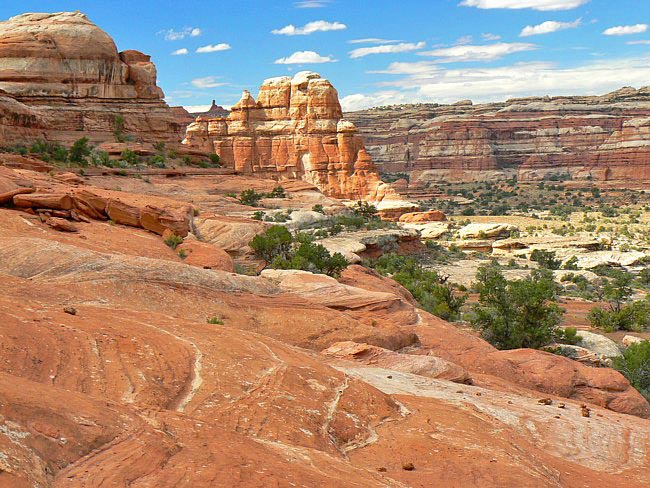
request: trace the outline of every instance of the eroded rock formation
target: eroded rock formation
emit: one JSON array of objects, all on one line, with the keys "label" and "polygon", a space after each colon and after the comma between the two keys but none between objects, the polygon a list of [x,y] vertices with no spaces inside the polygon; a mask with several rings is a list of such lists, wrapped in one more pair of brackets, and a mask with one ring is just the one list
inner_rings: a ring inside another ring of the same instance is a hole
[{"label": "eroded rock formation", "polygon": [[590,178],[597,181],[650,181],[650,86],[638,90],[626,88],[601,96],[551,97],[512,99],[503,103],[438,105],[434,104],[409,105],[347,113],[346,117],[356,124],[374,161],[383,172],[415,172],[415,177],[430,178],[482,179],[491,173],[495,176],[517,175],[520,180],[540,179],[551,173],[569,173],[575,178]]},{"label": "eroded rock formation", "polygon": [[234,168],[237,172],[275,178],[301,178],[315,185],[330,196],[355,199],[361,198],[379,200],[394,193],[390,186],[381,182],[374,166],[354,125],[343,119],[337,92],[329,81],[312,72],[301,72],[292,77],[279,77],[265,80],[261,87],[256,101],[248,91],[244,92],[240,101],[233,106],[228,118],[199,116],[187,129],[184,145],[204,151],[216,152],[225,166]]},{"label": "eroded rock formation", "polygon": [[83,136],[97,142],[113,140],[117,114],[123,117],[123,132],[138,140],[148,142],[163,141],[179,143],[181,126],[177,123],[171,110],[163,100],[163,92],[156,84],[156,69],[149,56],[137,51],[130,50],[119,52],[110,36],[79,12],[29,13],[13,17],[0,23],[0,143],[28,142],[38,138],[69,143]]}]

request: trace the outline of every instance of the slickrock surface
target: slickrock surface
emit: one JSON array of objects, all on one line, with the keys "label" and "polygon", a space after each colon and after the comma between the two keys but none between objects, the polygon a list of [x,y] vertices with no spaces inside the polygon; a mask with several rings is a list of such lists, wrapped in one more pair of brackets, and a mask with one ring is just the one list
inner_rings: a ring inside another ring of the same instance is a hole
[{"label": "slickrock surface", "polygon": [[[563,357],[532,350],[498,351],[482,340],[417,308],[411,294],[397,283],[361,266],[350,265],[338,279],[297,271],[263,271],[260,277],[231,273],[233,262],[223,251],[240,259],[249,239],[267,224],[233,215],[243,210],[229,198],[206,190],[249,180],[225,180],[219,175],[150,179],[106,177],[74,177],[0,167],[0,187],[5,194],[24,188],[0,207],[0,450],[0,487],[162,486],[236,486],[417,487],[426,486],[635,487],[650,484],[650,406],[619,373],[607,368],[592,368]],[[187,238],[173,251],[159,235],[126,218],[149,207],[186,210]],[[123,219],[111,222],[92,216],[72,219],[78,194],[124,203]],[[40,218],[47,212],[76,226],[77,232],[58,232]],[[314,188],[296,186],[290,202],[313,204]],[[255,179],[268,192],[274,182]],[[31,202],[30,207],[13,205],[16,198]],[[589,419],[581,415],[583,403],[590,411]],[[118,180],[125,190],[109,190]]]},{"label": "slickrock surface", "polygon": [[188,126],[184,143],[188,147],[207,152],[216,152],[224,165],[242,174],[253,174],[265,177],[302,179],[315,185],[327,195],[340,198],[381,200],[396,195],[389,185],[382,183],[374,166],[354,125],[343,118],[337,92],[330,82],[316,73],[304,71],[292,77],[269,78],[262,84],[256,101],[248,91],[244,92],[240,101],[232,107],[229,117],[200,116]]},{"label": "slickrock surface", "polygon": [[382,172],[414,172],[423,179],[455,178],[460,180],[479,181],[488,176],[502,178],[505,174],[516,175],[520,181],[540,179],[550,173],[570,173],[576,178],[592,177],[594,181],[650,182],[650,86],[638,90],[626,88],[601,96],[550,97],[514,99],[502,103],[449,105],[428,104],[399,106],[346,113],[345,117],[355,123],[364,139],[369,153]]},{"label": "slickrock surface", "polygon": [[181,125],[176,121],[174,113],[163,100],[163,92],[156,84],[156,69],[149,56],[137,51],[130,50],[119,52],[110,36],[80,12],[30,13],[16,16],[0,23],[0,139],[14,144],[21,141],[28,142],[38,138],[57,141],[68,144],[84,136],[96,142],[113,141],[117,114],[124,118],[123,132],[141,141],[150,142],[164,141],[176,143],[181,140]]}]

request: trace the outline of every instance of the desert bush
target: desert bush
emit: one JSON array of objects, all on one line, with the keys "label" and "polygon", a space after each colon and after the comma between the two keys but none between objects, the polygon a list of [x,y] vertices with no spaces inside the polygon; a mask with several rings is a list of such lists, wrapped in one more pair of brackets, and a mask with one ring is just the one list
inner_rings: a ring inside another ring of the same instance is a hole
[{"label": "desert bush", "polygon": [[276,186],[272,191],[265,194],[264,196],[267,198],[284,198],[286,197],[286,193],[283,187],[281,186]]},{"label": "desert bush", "polygon": [[555,302],[557,293],[557,286],[550,271],[545,269],[534,270],[528,278],[521,280],[509,281],[503,275],[500,269],[494,266],[482,266],[477,273],[477,289],[479,293],[479,303],[473,308],[472,326],[481,332],[482,337],[499,349],[530,348],[539,348],[549,344],[560,334],[558,327],[563,312]]},{"label": "desert bush", "polygon": [[87,159],[90,155],[92,150],[88,143],[89,139],[86,137],[82,137],[73,143],[70,149],[69,154],[69,158],[70,162],[82,165],[87,165]]},{"label": "desert bush", "polygon": [[246,189],[241,192],[238,198],[241,204],[249,206],[257,206],[261,199],[264,198],[264,194],[260,193],[253,189]]},{"label": "desert bush", "polygon": [[632,345],[625,350],[622,357],[614,358],[612,366],[623,374],[630,382],[644,397],[650,401],[650,341],[646,340]]},{"label": "desert bush", "polygon": [[208,318],[207,322],[208,324],[217,325],[224,325],[224,323],[223,319],[216,315],[209,318]]},{"label": "desert bush", "polygon": [[221,166],[220,161],[220,157],[216,153],[212,153],[208,156],[211,163],[214,167],[219,167]]},{"label": "desert bush", "polygon": [[361,217],[367,221],[377,218],[378,211],[376,207],[368,202],[359,200],[355,205],[353,209],[354,214]]},{"label": "desert bush", "polygon": [[460,310],[466,300],[466,295],[455,295],[451,286],[434,271],[425,268],[413,258],[390,253],[365,263],[384,276],[389,276],[410,291],[421,307],[429,312],[446,320],[458,320],[460,316]]},{"label": "desert bush", "polygon": [[289,259],[293,239],[291,233],[283,226],[275,225],[268,228],[265,232],[254,237],[251,242],[250,245],[258,256],[269,262],[277,258]]},{"label": "desert bush", "polygon": [[554,270],[560,269],[561,261],[555,258],[556,253],[552,251],[548,251],[536,249],[531,253],[530,259],[538,263],[540,267],[547,269]]},{"label": "desert bush", "polygon": [[322,204],[317,204],[312,207],[312,211],[317,212],[323,214],[325,214],[325,212]]},{"label": "desert bush", "polygon": [[632,331],[642,331],[650,328],[650,300],[646,299],[636,301],[623,305],[619,308],[614,308],[606,309],[599,307],[593,308],[589,313],[588,318],[592,326],[610,332],[619,330]]},{"label": "desert bush", "polygon": [[178,245],[179,245],[183,242],[183,238],[177,235],[173,234],[171,234],[171,235],[164,239],[164,243],[172,249],[176,249]]},{"label": "desert bush", "polygon": [[137,154],[133,151],[129,149],[124,149],[121,154],[121,157],[122,161],[123,161],[129,165],[134,166],[138,164],[138,158]]}]

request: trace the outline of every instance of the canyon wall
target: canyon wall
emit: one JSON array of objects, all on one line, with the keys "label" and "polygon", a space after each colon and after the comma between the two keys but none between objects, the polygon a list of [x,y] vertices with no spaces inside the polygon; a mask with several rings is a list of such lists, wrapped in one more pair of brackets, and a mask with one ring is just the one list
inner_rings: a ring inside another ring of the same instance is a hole
[{"label": "canyon wall", "polygon": [[0,23],[0,144],[28,142],[38,138],[66,143],[85,136],[96,142],[112,141],[118,114],[124,119],[123,132],[139,142],[181,142],[181,126],[177,122],[172,111],[163,100],[163,92],[156,84],[156,69],[149,56],[134,50],[118,52],[115,44],[109,35],[94,24],[81,12],[62,12],[58,13],[29,13],[13,17]]},{"label": "canyon wall", "polygon": [[354,124],[344,120],[337,92],[329,81],[312,72],[301,72],[292,77],[278,77],[265,80],[260,89],[257,101],[246,91],[227,117],[198,116],[195,122],[188,126],[184,143],[189,148],[218,154],[224,166],[233,168],[239,173],[279,179],[283,178],[302,179],[315,185],[328,195],[339,198],[379,200],[396,195],[390,186],[381,182],[375,167]]},{"label": "canyon wall", "polygon": [[541,179],[552,173],[569,173],[574,178],[589,178],[595,181],[650,182],[650,86],[641,89],[625,88],[602,96],[550,97],[514,99],[501,103],[473,105],[469,100],[452,105],[421,104],[377,108],[344,114],[356,124],[374,161],[383,172],[409,172],[422,181],[443,178],[466,180],[478,180],[491,177],[517,176],[521,180]]}]

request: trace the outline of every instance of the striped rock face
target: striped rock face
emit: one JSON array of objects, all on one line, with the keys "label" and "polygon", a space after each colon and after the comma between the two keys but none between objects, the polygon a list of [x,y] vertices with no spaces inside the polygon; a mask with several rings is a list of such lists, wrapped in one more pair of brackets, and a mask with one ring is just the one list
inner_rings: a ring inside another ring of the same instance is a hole
[{"label": "striped rock face", "polygon": [[85,136],[96,142],[112,140],[116,115],[124,117],[124,130],[137,139],[147,142],[161,140],[172,142],[180,141],[180,126],[174,119],[174,114],[163,100],[164,93],[156,84],[156,69],[149,56],[134,50],[119,52],[112,38],[80,12],[63,12],[59,13],[29,13],[17,16],[0,23],[0,139],[27,142],[39,138],[67,143]]},{"label": "striped rock face", "polygon": [[380,180],[376,169],[354,124],[343,119],[337,92],[329,81],[312,72],[301,72],[292,77],[267,78],[261,86],[256,101],[248,91],[244,92],[240,101],[233,106],[228,117],[199,116],[195,123],[188,126],[184,143],[191,148],[218,154],[223,164],[243,174],[254,174],[266,177],[302,179],[315,185],[326,194],[339,198],[382,200],[386,197],[396,197],[395,192]]}]

